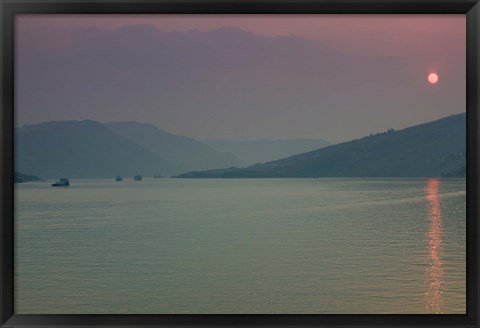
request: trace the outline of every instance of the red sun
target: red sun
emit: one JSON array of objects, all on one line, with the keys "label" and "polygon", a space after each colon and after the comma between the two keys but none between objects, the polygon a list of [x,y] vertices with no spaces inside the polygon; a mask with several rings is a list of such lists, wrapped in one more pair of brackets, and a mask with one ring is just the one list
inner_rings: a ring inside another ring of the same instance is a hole
[{"label": "red sun", "polygon": [[437,74],[436,73],[432,73],[428,75],[428,82],[431,84],[436,84],[438,82],[439,78]]}]

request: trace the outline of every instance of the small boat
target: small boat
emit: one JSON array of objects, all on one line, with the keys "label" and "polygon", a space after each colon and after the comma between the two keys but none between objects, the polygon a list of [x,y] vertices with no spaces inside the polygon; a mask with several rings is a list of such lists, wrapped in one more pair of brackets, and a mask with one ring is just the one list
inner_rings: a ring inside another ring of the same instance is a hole
[{"label": "small boat", "polygon": [[123,181],[122,177],[121,176],[117,176],[115,180],[116,181]]},{"label": "small boat", "polygon": [[61,179],[50,186],[55,187],[68,187],[69,185],[69,179],[65,178],[61,178]]},{"label": "small boat", "polygon": [[134,178],[135,181],[142,181],[142,176],[140,175],[136,175]]},{"label": "small boat", "polygon": [[154,178],[159,179],[164,177],[161,175],[154,175]]}]

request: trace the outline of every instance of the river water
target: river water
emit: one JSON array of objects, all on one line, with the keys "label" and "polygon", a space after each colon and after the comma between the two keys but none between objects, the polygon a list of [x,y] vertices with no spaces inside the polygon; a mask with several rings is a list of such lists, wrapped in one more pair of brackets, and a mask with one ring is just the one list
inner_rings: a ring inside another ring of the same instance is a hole
[{"label": "river water", "polygon": [[110,180],[71,180],[70,188],[52,188],[49,181],[16,184],[15,223],[15,313],[289,313],[341,314],[363,313],[465,313],[466,299],[466,196],[465,179],[145,179],[140,182],[127,179],[122,182]]}]

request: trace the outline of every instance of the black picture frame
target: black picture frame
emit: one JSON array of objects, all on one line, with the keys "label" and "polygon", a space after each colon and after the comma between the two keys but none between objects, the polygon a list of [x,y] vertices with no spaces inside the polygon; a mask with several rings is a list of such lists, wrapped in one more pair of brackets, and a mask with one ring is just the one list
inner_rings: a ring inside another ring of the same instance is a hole
[{"label": "black picture frame", "polygon": [[[256,1],[226,0],[188,0],[166,1],[155,0],[93,1],[42,1],[0,0],[1,28],[1,74],[0,179],[1,238],[0,245],[1,266],[0,271],[0,327],[117,327],[220,326],[304,326],[337,327],[369,326],[384,327],[479,327],[479,264],[479,215],[478,208],[480,179],[479,170],[480,151],[479,147],[480,115],[479,95],[480,5],[477,0],[298,0],[260,0]],[[14,22],[15,14],[125,14],[159,13],[168,14],[180,13],[213,14],[313,14],[317,13],[330,14],[466,14],[467,58],[467,91],[466,95],[467,113],[467,306],[466,315],[267,315],[70,315],[18,315],[14,312],[14,158]]]}]

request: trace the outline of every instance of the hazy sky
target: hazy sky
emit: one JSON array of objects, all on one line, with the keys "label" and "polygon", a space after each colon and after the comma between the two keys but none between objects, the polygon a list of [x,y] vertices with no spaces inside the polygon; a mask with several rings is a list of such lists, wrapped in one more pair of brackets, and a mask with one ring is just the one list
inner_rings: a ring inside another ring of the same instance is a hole
[{"label": "hazy sky", "polygon": [[[392,128],[398,129],[465,111],[465,15],[162,15],[20,15],[16,22],[16,110],[17,126],[54,120],[91,119],[102,121],[132,120],[151,123],[167,131],[200,139],[224,138],[228,139],[289,138],[303,137],[322,138],[335,142],[358,137]],[[435,86],[427,83],[427,75],[432,72],[438,73],[440,80]]]}]

